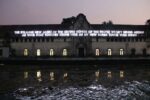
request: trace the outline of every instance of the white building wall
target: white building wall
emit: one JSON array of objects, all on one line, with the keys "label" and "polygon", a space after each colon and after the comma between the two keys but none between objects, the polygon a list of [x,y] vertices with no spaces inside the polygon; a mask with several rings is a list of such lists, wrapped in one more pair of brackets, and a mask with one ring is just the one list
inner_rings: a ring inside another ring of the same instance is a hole
[{"label": "white building wall", "polygon": [[136,50],[135,54],[138,55],[142,55],[143,53],[143,49],[145,48],[146,50],[146,42],[104,42],[100,41],[102,42],[93,42],[92,45],[92,51],[94,55],[95,53],[95,49],[100,49],[100,50],[102,54],[103,55],[107,55],[107,51],[108,49],[112,49],[112,55],[120,55],[120,49],[123,49],[124,51],[124,55],[130,55],[131,53],[131,49],[135,48],[134,49]]},{"label": "white building wall", "polygon": [[22,43],[11,43],[11,48],[15,50],[16,55],[21,56],[25,55],[24,54],[24,49],[28,49],[29,56],[36,56],[36,50],[39,49],[41,50],[41,55],[44,56],[49,55],[50,49],[54,49],[54,54],[55,56],[59,56],[62,55],[63,48],[64,49],[66,48],[68,50],[68,54],[70,54],[69,51],[69,43],[67,42],[60,42],[56,41],[54,42],[38,42],[34,43],[28,42],[24,43],[26,42]]},{"label": "white building wall", "polygon": [[[49,56],[50,50],[50,49],[54,49],[54,55],[57,56],[62,56],[63,49],[67,49],[68,55],[69,56],[73,55],[72,54],[72,49],[73,49],[71,44],[71,40],[67,38],[66,37],[66,42],[64,42],[64,39],[54,39],[54,41],[53,42],[49,41],[49,42],[44,41],[46,42],[39,41],[41,42],[12,42],[11,44],[11,48],[14,49],[17,56],[23,56],[24,54],[24,49],[28,49],[29,53],[28,51],[29,56],[36,56],[36,50],[39,49],[41,50],[41,56]],[[146,49],[148,54],[150,54],[150,52],[148,52],[147,43],[148,42],[107,42],[106,39],[98,39],[98,42],[97,40],[93,38],[92,41],[92,55],[95,56],[95,51],[96,49],[100,49],[100,53],[103,55],[107,55],[107,51],[108,49],[112,49],[112,55],[120,55],[120,49],[123,49],[124,51],[124,55],[130,55],[131,53],[131,49],[135,49],[136,50],[135,54],[138,55],[142,55],[143,53],[143,49]]]}]

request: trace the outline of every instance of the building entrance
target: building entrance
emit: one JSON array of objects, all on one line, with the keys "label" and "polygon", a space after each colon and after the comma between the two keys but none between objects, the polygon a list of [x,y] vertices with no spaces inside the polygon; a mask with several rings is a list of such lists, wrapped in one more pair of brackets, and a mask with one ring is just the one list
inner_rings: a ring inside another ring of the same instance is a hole
[{"label": "building entrance", "polygon": [[84,53],[84,48],[79,48],[78,51],[78,56],[80,57],[84,57],[85,56]]}]

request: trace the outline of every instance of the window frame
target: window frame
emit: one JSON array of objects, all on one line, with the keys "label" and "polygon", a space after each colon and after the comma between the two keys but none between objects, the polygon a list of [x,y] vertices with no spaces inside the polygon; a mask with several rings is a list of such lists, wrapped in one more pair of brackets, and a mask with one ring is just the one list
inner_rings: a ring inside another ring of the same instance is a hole
[{"label": "window frame", "polygon": [[67,56],[68,54],[68,50],[65,48],[64,47],[62,54],[63,56]]},{"label": "window frame", "polygon": [[36,52],[36,56],[39,56],[37,57],[41,56],[41,49],[37,49]]},{"label": "window frame", "polygon": [[54,49],[52,48],[50,49],[49,50],[49,54],[50,56],[54,56]]},{"label": "window frame", "polygon": [[29,50],[26,48],[25,47],[23,54],[25,55],[23,56],[28,56],[29,54]]},{"label": "window frame", "polygon": [[108,56],[112,56],[112,49],[110,48],[107,49],[107,54]]}]

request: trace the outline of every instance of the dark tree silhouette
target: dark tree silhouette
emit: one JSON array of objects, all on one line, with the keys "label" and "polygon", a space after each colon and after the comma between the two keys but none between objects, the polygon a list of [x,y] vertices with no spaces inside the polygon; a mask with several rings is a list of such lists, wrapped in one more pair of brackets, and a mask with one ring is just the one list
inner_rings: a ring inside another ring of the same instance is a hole
[{"label": "dark tree silhouette", "polygon": [[150,19],[148,19],[145,24],[148,25],[150,25]]},{"label": "dark tree silhouette", "polygon": [[101,23],[104,25],[107,25],[107,22],[105,21]]},{"label": "dark tree silhouette", "polygon": [[113,23],[110,19],[108,22],[108,25],[113,25]]},{"label": "dark tree silhouette", "polygon": [[69,18],[64,18],[61,24],[64,25],[71,25],[75,22],[76,18],[74,16]]},{"label": "dark tree silhouette", "polygon": [[101,23],[104,25],[113,25],[113,23],[110,19],[108,22],[105,21]]}]

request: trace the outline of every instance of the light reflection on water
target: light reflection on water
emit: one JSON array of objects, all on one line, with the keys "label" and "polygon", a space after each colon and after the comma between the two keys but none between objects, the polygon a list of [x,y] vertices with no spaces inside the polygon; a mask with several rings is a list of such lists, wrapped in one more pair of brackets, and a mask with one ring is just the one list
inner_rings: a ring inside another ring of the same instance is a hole
[{"label": "light reflection on water", "polygon": [[[26,68],[22,69],[19,65],[18,69],[14,69],[10,70],[11,69],[3,69],[0,74],[0,79],[1,77],[0,83],[2,84],[0,90],[1,92],[10,90],[13,91],[15,96],[19,95],[22,97],[26,96],[30,97],[30,96],[27,92],[28,90],[29,94],[31,92],[39,91],[40,92],[44,91],[48,91],[49,92],[41,95],[46,95],[53,96],[48,94],[51,94],[56,93],[59,91],[63,91],[62,94],[56,95],[58,96],[65,95],[67,96],[61,96],[64,98],[73,95],[74,99],[76,98],[75,93],[80,91],[81,93],[79,93],[77,97],[78,99],[83,96],[82,94],[86,97],[90,96],[87,91],[91,91],[93,98],[96,98],[96,96],[101,96],[101,92],[103,92],[103,97],[104,97],[110,93],[114,91],[117,93],[122,93],[122,92],[127,94],[127,96],[130,95],[130,88],[133,84],[134,86],[133,90],[139,92],[140,90],[136,89],[141,86],[145,88],[144,85],[147,87],[148,90],[141,90],[143,91],[147,91],[149,97],[150,93],[150,68],[146,67],[136,68],[116,68],[112,67],[107,68],[103,67],[103,68],[99,67],[95,67],[91,66],[91,68],[75,68],[77,67],[70,68],[72,67],[67,68],[62,66],[63,67],[57,68],[41,68],[32,66],[31,68]],[[69,90],[72,94],[65,94]],[[53,93],[51,90],[52,89],[56,88]],[[52,99],[56,99],[54,94]],[[45,88],[51,89],[49,90],[45,90]],[[41,94],[39,95],[37,92],[36,96],[37,95],[40,96]],[[71,92],[73,88],[74,92]],[[147,82],[147,84],[145,85],[145,82]],[[138,84],[137,88],[135,86]],[[31,86],[33,88],[30,90]],[[114,95],[118,95],[120,94],[116,94]],[[97,93],[98,95],[95,94]]]},{"label": "light reflection on water", "polygon": [[[27,79],[25,80],[32,78],[30,77],[34,77],[34,74],[32,74],[36,72],[36,77],[39,82],[43,81],[42,80],[43,77],[45,80],[51,79],[50,80],[50,81],[54,81],[55,79],[55,75],[57,76],[56,73],[61,76],[58,77],[60,78],[57,77],[57,79],[61,78],[64,80],[68,80],[66,79],[71,78],[73,77],[69,77],[68,72],[71,74],[72,71],[69,72],[69,69],[67,73],[66,71],[60,75],[59,71],[60,70],[55,70],[55,72],[52,71],[48,72],[50,73],[49,75],[49,79],[48,77],[47,70],[45,73],[45,70],[38,70],[36,71],[29,71],[31,72],[26,71],[22,72],[24,73],[24,79]],[[90,78],[95,77],[95,81],[97,81],[104,77],[107,77],[109,79],[114,77],[115,78],[122,79],[126,76],[124,76],[124,73],[125,75],[124,70],[112,71],[108,70],[110,71],[102,71],[98,70],[94,70],[91,72],[89,71],[90,74],[89,75],[87,71],[87,74],[85,70],[85,73],[83,70],[80,74],[80,71],[76,73],[77,72],[73,72],[73,76],[76,77],[76,74],[78,77],[78,75],[82,76],[82,73],[86,75]],[[17,71],[16,73],[18,73]]]}]

